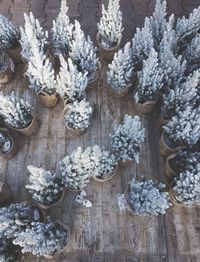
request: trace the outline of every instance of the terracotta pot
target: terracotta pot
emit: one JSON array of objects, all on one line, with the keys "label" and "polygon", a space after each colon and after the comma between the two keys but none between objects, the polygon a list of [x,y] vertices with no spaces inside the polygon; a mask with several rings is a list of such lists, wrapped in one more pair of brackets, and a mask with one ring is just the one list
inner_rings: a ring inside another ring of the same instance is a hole
[{"label": "terracotta pot", "polygon": [[59,254],[64,251],[65,251],[66,247],[67,248],[70,238],[70,230],[69,226],[65,224],[59,220],[54,221],[61,226],[64,230],[68,232],[68,237],[67,241],[65,245],[61,250],[57,250],[54,254],[45,256],[45,258],[49,259],[53,259],[55,255]]},{"label": "terracotta pot", "polygon": [[117,52],[118,51],[120,46],[121,40],[122,36],[121,38],[120,36],[115,47],[109,48],[105,48],[101,45],[100,40],[100,34],[98,31],[96,38],[97,43],[101,57],[109,62],[113,59],[115,52]]},{"label": "terracotta pot", "polygon": [[6,52],[12,59],[15,64],[19,64],[23,62],[21,54],[21,48],[20,46],[13,49],[7,50],[6,51]]},{"label": "terracotta pot", "polygon": [[59,199],[53,203],[48,205],[40,203],[41,202],[37,202],[38,206],[41,207],[41,208],[46,210],[58,205],[58,204],[62,202],[65,196],[65,189],[64,187],[61,195]]},{"label": "terracotta pot", "polygon": [[12,81],[14,74],[14,64],[11,58],[9,57],[5,54],[6,58],[5,59],[6,64],[5,67],[0,70],[0,84],[6,84]]},{"label": "terracotta pot", "polygon": [[101,70],[101,64],[98,60],[98,68],[96,73],[96,77],[92,80],[88,81],[87,89],[91,89],[99,87],[98,86],[99,78]]},{"label": "terracotta pot", "polygon": [[48,108],[52,108],[53,107],[57,104],[58,100],[58,94],[55,92],[54,94],[50,95],[44,91],[39,91],[37,94],[39,100],[42,105]]},{"label": "terracotta pot", "polygon": [[4,133],[8,138],[9,136],[9,138],[11,142],[11,146],[9,150],[5,153],[2,153],[0,150],[0,156],[5,159],[10,159],[16,155],[18,149],[16,144],[13,138],[10,134],[8,129],[4,128],[0,128],[0,132]]},{"label": "terracotta pot", "polygon": [[136,91],[135,91],[133,96],[134,106],[135,110],[138,112],[145,113],[149,113],[153,111],[156,105],[157,101],[158,100],[154,101],[147,101],[143,103],[137,102],[136,103],[135,97]]},{"label": "terracotta pot", "polygon": [[113,172],[108,173],[106,178],[97,177],[93,176],[92,178],[94,181],[102,183],[107,181],[113,178],[116,174],[116,169],[112,171]]},{"label": "terracotta pot", "polygon": [[174,159],[177,155],[178,154],[174,153],[170,155],[166,158],[165,167],[166,175],[172,178],[173,177],[174,177],[178,174],[171,168],[170,164],[170,160]]},{"label": "terracotta pot", "polygon": [[1,180],[0,183],[0,206],[3,206],[7,204],[11,201],[11,191],[8,185],[4,183]]},{"label": "terracotta pot", "polygon": [[124,88],[120,89],[113,88],[110,84],[109,89],[109,91],[112,96],[117,97],[123,97],[127,95],[128,95],[129,92],[132,85],[132,84]]},{"label": "terracotta pot", "polygon": [[177,197],[176,196],[175,192],[173,190],[174,181],[173,180],[170,184],[169,190],[169,194],[170,200],[171,201],[173,205],[177,206],[181,206],[184,207],[185,205],[179,201]]},{"label": "terracotta pot", "polygon": [[163,156],[167,156],[174,153],[179,150],[182,149],[186,148],[182,146],[181,148],[181,146],[173,148],[168,145],[165,140],[165,135],[166,133],[164,131],[163,129],[159,143],[160,152]]}]

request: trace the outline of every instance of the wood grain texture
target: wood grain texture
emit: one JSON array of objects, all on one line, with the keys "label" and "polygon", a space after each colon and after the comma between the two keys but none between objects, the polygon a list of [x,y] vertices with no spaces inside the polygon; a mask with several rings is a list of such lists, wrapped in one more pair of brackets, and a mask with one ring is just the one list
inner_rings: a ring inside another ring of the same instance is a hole
[{"label": "wood grain texture", "polygon": [[[92,209],[87,209],[73,202],[77,194],[67,190],[64,202],[47,212],[53,217],[61,219],[71,225],[71,236],[68,249],[51,261],[82,262],[135,262],[139,261],[152,262],[166,261],[171,262],[200,262],[200,208],[171,208],[165,216],[151,217],[143,217],[133,216],[128,213],[121,213],[117,205],[116,195],[122,193],[132,178],[140,179],[142,175],[149,179],[154,179],[165,182],[164,159],[159,155],[158,143],[160,131],[157,121],[159,113],[159,108],[147,115],[140,115],[145,131],[146,137],[141,149],[139,166],[135,163],[118,168],[117,174],[113,179],[102,184],[92,181],[86,189],[89,198],[93,204]],[[8,161],[0,159],[0,178],[10,185],[13,195],[13,202],[31,199],[24,187],[28,180],[26,167],[30,164],[48,169],[54,169],[58,171],[58,161],[71,152],[79,146],[85,147],[97,144],[110,148],[110,140],[109,135],[114,125],[120,123],[125,114],[135,115],[131,94],[123,98],[113,98],[106,89],[105,75],[107,64],[103,64],[99,85],[96,89],[87,91],[88,99],[94,107],[94,117],[87,133],[79,137],[70,136],[64,124],[62,112],[63,106],[61,102],[52,109],[46,109],[39,104],[36,96],[28,87],[27,81],[23,76],[23,65],[18,65],[15,79],[9,84],[0,87],[5,94],[9,94],[11,90],[15,90],[17,94],[28,100],[33,106],[40,123],[40,129],[37,134],[29,138],[14,132],[13,134],[19,146],[19,151],[16,157]],[[132,10],[132,14],[135,18],[136,24],[126,17],[125,22],[127,27],[125,32],[124,39],[129,40],[136,25],[142,25],[144,16],[148,11],[137,13],[137,4],[133,1],[123,0],[123,6],[124,16],[126,16],[126,7],[128,7],[127,16]],[[45,5],[50,9],[54,9],[58,13],[59,5],[54,1],[41,1],[41,7],[45,10]],[[86,33],[90,33],[94,41],[96,30],[96,25],[89,26],[85,24],[84,28]],[[27,255],[21,261],[48,261],[45,259]],[[75,8],[74,12],[79,17],[78,3],[70,8]],[[96,8],[94,12],[86,14],[82,11],[80,15],[95,15]],[[140,5],[147,6],[147,1],[140,1]],[[50,25],[51,17],[47,15],[46,20]],[[27,0],[30,6],[34,0]],[[84,6],[83,0],[80,8]],[[70,0],[69,5],[74,2]]]}]

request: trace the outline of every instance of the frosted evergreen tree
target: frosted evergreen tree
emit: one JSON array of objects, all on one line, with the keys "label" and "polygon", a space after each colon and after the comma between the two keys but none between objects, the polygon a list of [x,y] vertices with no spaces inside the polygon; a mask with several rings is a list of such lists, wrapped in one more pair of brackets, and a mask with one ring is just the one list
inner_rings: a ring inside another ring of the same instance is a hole
[{"label": "frosted evergreen tree", "polygon": [[184,16],[180,18],[178,18],[176,25],[176,30],[178,38],[179,52],[182,53],[187,46],[196,35],[198,33],[200,33],[200,5],[199,7],[194,9],[192,13],[190,14],[188,18],[187,18]]},{"label": "frosted evergreen tree", "polygon": [[75,29],[73,33],[73,38],[70,56],[73,61],[77,66],[79,71],[83,72],[81,73],[86,73],[87,71],[87,75],[88,81],[95,79],[98,68],[98,59],[96,53],[96,48],[94,47],[92,42],[89,36],[87,38],[85,37],[83,32],[81,29],[80,23],[77,21],[75,21]]},{"label": "frosted evergreen tree", "polygon": [[38,43],[38,50],[45,53],[46,51],[47,40],[48,36],[48,32],[43,30],[43,29],[40,24],[39,20],[35,18],[32,12],[31,11],[29,15],[25,13],[24,16],[25,21],[24,28],[22,27],[20,27],[21,33],[21,37],[20,41],[22,50],[21,51],[22,56],[28,61],[31,60],[29,59],[33,56],[35,49],[34,51],[32,45],[36,40]]},{"label": "frosted evergreen tree", "polygon": [[98,23],[98,30],[100,34],[100,41],[101,45],[105,48],[111,48],[116,45],[118,40],[122,35],[123,28],[122,27],[122,12],[120,11],[119,0],[109,0],[108,7],[107,11],[104,5],[102,5],[102,16],[100,20],[100,23]]},{"label": "frosted evergreen tree", "polygon": [[69,237],[69,232],[65,230],[58,224],[49,220],[46,222],[48,223],[32,222],[30,227],[26,228],[24,232],[19,233],[15,239],[14,238],[13,242],[15,245],[19,245],[22,249],[22,253],[30,252],[34,255],[39,256],[47,256],[54,255],[56,251],[58,251],[65,247],[68,241]]},{"label": "frosted evergreen tree", "polygon": [[20,34],[16,27],[10,22],[7,18],[0,14],[0,50],[6,50],[15,48],[19,43]]},{"label": "frosted evergreen tree", "polygon": [[77,66],[73,63],[71,59],[69,58],[67,62],[65,60],[62,55],[58,58],[60,58],[60,63],[61,65],[59,73],[57,76],[57,91],[61,98],[67,102],[72,102],[76,100],[80,100],[84,98],[85,96],[85,90],[87,86],[87,72],[83,73],[78,71]]},{"label": "frosted evergreen tree", "polygon": [[0,114],[4,119],[6,123],[12,127],[17,129],[21,129],[25,128],[31,123],[32,119],[33,118],[31,113],[32,109],[28,102],[25,101],[14,95],[14,92],[12,92],[11,95],[4,96],[1,92],[0,95]]},{"label": "frosted evergreen tree", "polygon": [[55,72],[49,58],[47,56],[44,52],[44,50],[41,50],[39,41],[35,38],[32,41],[32,46],[31,46],[33,54],[32,55],[29,60],[28,67],[26,74],[28,76],[30,84],[30,88],[34,89],[36,92],[43,91],[50,95],[54,94],[56,90]]},{"label": "frosted evergreen tree", "polygon": [[191,147],[198,143],[200,139],[200,121],[199,123],[200,115],[200,108],[198,108],[194,109],[194,108],[190,106],[186,106],[188,107],[183,111],[181,111],[177,112],[175,116],[173,116],[171,120],[163,127],[168,136],[169,139],[176,145],[186,146]]},{"label": "frosted evergreen tree", "polygon": [[145,135],[144,132],[145,131],[141,124],[140,120],[138,116],[133,117],[128,115],[125,115],[124,119],[122,124],[120,124],[114,128],[113,132],[110,135],[112,139],[112,145],[113,151],[116,156],[118,160],[126,161],[127,160],[136,160],[137,163],[139,163],[139,159],[140,145],[144,140]]},{"label": "frosted evergreen tree", "polygon": [[38,168],[31,165],[30,166],[26,166],[30,174],[29,180],[30,184],[26,185],[26,187],[28,190],[30,194],[32,194],[33,199],[43,204],[48,204],[46,205],[52,204],[59,199],[62,193],[63,187],[61,177],[57,176],[57,174],[53,171],[46,170],[42,168]]},{"label": "frosted evergreen tree", "polygon": [[199,82],[200,78],[200,71],[196,70],[193,74],[189,75],[183,82],[171,89],[167,93],[163,95],[163,101],[162,112],[163,116],[167,119],[169,119],[173,116],[178,112],[185,109],[189,105],[195,105],[199,96],[197,95]]},{"label": "frosted evergreen tree", "polygon": [[111,64],[108,65],[107,78],[107,83],[112,86],[112,88],[120,90],[127,87],[131,85],[133,77],[134,71],[132,55],[130,43],[129,41],[125,46],[123,50],[119,50],[118,53],[115,53],[114,58]]},{"label": "frosted evergreen tree", "polygon": [[196,69],[200,69],[200,32],[199,34],[195,34],[197,35],[192,39],[191,43],[188,44],[186,49],[184,53],[184,57],[187,61],[188,62],[189,72],[190,72]]},{"label": "frosted evergreen tree", "polygon": [[52,44],[54,51],[54,53],[58,55],[63,54],[61,55],[66,56],[68,55],[70,50],[71,50],[71,44],[72,40],[73,32],[74,25],[70,23],[70,20],[68,15],[67,14],[68,10],[67,1],[65,0],[61,0],[61,4],[60,11],[57,18],[53,21],[52,34]]},{"label": "frosted evergreen tree", "polygon": [[150,53],[148,58],[143,62],[143,66],[142,71],[138,72],[138,83],[137,90],[135,96],[136,103],[137,102],[143,103],[146,101],[154,101],[157,99],[158,93],[162,87],[163,85],[163,76],[162,71],[159,65],[158,56],[158,54],[153,48]]},{"label": "frosted evergreen tree", "polygon": [[164,191],[165,186],[164,184],[155,182],[151,180],[147,180],[143,179],[143,181],[139,182],[134,179],[133,178],[130,184],[130,189],[127,196],[127,201],[136,216],[137,215],[149,216],[154,215],[165,214],[167,209],[170,207],[168,193]]}]

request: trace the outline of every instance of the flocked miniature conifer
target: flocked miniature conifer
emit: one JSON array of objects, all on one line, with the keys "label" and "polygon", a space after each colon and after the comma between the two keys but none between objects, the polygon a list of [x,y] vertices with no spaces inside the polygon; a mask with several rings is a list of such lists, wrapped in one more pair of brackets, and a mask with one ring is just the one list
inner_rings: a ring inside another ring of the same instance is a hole
[{"label": "flocked miniature conifer", "polygon": [[67,62],[65,60],[61,54],[60,59],[60,63],[61,65],[59,74],[57,76],[57,91],[60,96],[64,101],[68,102],[72,102],[76,100],[80,100],[84,98],[85,96],[85,90],[87,86],[87,72],[83,73],[78,71],[77,66],[73,63],[71,59],[69,58]]},{"label": "flocked miniature conifer", "polygon": [[54,53],[58,55],[63,54],[61,55],[66,56],[68,55],[70,50],[71,50],[71,44],[73,32],[73,28],[74,26],[70,22],[69,16],[67,14],[68,10],[67,1],[65,0],[61,0],[61,4],[60,11],[56,20],[53,20],[52,35],[52,44],[54,51]]},{"label": "flocked miniature conifer", "polygon": [[45,52],[46,50],[47,40],[48,36],[48,32],[43,30],[43,29],[40,24],[39,20],[35,18],[32,12],[31,11],[29,15],[25,13],[24,16],[25,21],[24,28],[22,27],[20,27],[21,32],[21,36],[20,41],[22,50],[21,51],[22,56],[28,61],[30,60],[34,53],[33,47],[32,46],[33,42],[37,41],[38,43],[38,47],[40,52]]},{"label": "flocked miniature conifer", "polygon": [[18,44],[19,42],[20,34],[16,27],[10,22],[7,18],[0,14],[0,50],[6,50],[15,48]]},{"label": "flocked miniature conifer", "polygon": [[29,182],[31,183],[25,186],[32,195],[33,199],[43,204],[48,204],[46,205],[52,204],[59,199],[62,193],[63,187],[61,177],[60,177],[53,171],[46,170],[42,168],[38,168],[31,165],[26,167],[30,173]]},{"label": "flocked miniature conifer", "polygon": [[112,147],[115,154],[118,160],[134,160],[134,158],[138,164],[139,160],[140,144],[145,141],[144,140],[145,135],[140,120],[138,116],[133,117],[128,115],[125,115],[123,122],[123,123],[115,127],[111,135],[112,141]]},{"label": "flocked miniature conifer", "polygon": [[20,98],[15,96],[13,91],[11,95],[5,96],[1,93],[0,94],[0,114],[4,119],[7,124],[14,128],[18,129],[22,129],[27,127],[31,122],[33,117],[32,116],[31,111],[32,109],[28,102],[27,102]]},{"label": "flocked miniature conifer", "polygon": [[128,42],[125,46],[123,50],[119,50],[114,56],[112,63],[108,65],[107,77],[107,81],[109,85],[111,85],[113,89],[117,89],[119,90],[131,85],[134,71],[130,42]]},{"label": "flocked miniature conifer", "polygon": [[87,75],[88,81],[95,79],[98,68],[98,59],[96,53],[96,49],[93,45],[93,43],[88,35],[87,39],[81,29],[80,23],[77,21],[75,21],[75,29],[73,33],[73,38],[70,56],[73,61],[77,66],[79,71],[83,72],[83,73],[87,72]]},{"label": "flocked miniature conifer", "polygon": [[129,205],[133,211],[135,215],[144,215],[142,216],[150,215],[154,215],[165,214],[170,205],[168,200],[169,200],[167,192],[164,192],[165,185],[161,183],[157,183],[156,181],[148,180],[143,179],[140,183],[134,179],[132,179],[127,195],[127,201]]},{"label": "flocked miniature conifer", "polygon": [[99,23],[98,24],[98,30],[100,34],[100,41],[101,45],[105,48],[111,48],[116,45],[119,38],[121,38],[123,29],[122,26],[122,12],[120,11],[119,0],[109,0],[108,7],[107,11],[104,5],[102,5],[102,16]]}]

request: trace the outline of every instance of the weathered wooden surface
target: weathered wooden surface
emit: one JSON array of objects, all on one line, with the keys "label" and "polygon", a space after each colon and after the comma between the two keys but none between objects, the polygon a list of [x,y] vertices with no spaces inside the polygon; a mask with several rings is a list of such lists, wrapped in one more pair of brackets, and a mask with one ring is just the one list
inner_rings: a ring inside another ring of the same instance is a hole
[{"label": "weathered wooden surface", "polygon": [[[157,122],[158,116],[158,110],[146,116],[140,115],[146,131],[146,138],[141,150],[140,165],[133,164],[119,169],[117,175],[111,180],[103,184],[91,182],[86,189],[89,198],[94,205],[90,210],[72,202],[76,194],[68,192],[63,203],[49,212],[54,218],[60,218],[67,223],[71,223],[72,229],[70,243],[67,251],[51,261],[84,262],[130,262],[139,261],[156,262],[160,261],[175,262],[195,262],[200,261],[200,209],[196,208],[189,209],[183,208],[171,208],[165,216],[154,217],[150,218],[133,216],[127,213],[120,213],[116,199],[116,195],[122,193],[130,179],[134,177],[138,179],[143,175],[147,178],[152,178],[165,182],[164,162],[158,151],[158,141],[160,134]],[[9,85],[2,86],[1,88],[5,94],[13,90],[18,94],[27,99],[34,107],[41,124],[38,134],[29,138],[15,133],[13,134],[19,146],[19,153],[15,158],[8,161],[0,159],[0,177],[11,186],[14,202],[30,199],[24,187],[28,180],[26,166],[31,164],[49,169],[57,169],[57,162],[78,146],[84,147],[95,144],[104,145],[109,149],[110,145],[109,134],[115,124],[119,123],[125,113],[135,116],[131,95],[121,99],[114,98],[107,92],[104,75],[106,64],[103,68],[98,88],[94,90],[88,91],[88,98],[94,106],[95,114],[92,124],[86,134],[80,137],[71,137],[67,131],[63,121],[62,111],[63,107],[61,102],[54,108],[50,110],[43,107],[38,103],[36,95],[27,87],[27,83],[23,76],[23,69],[21,64],[17,69],[15,80]],[[32,10],[46,28],[51,28],[52,20],[58,13],[60,1],[50,0],[43,1],[39,0],[0,0],[0,11],[18,25],[23,25],[23,13]],[[82,24],[85,31],[95,39],[96,29],[96,23],[99,17],[101,4],[109,1],[79,0],[68,0],[69,8],[69,13],[72,19],[78,19]],[[141,26],[145,16],[151,13],[153,6],[154,0],[122,0],[121,4],[124,16],[124,23],[125,29],[123,37],[123,43],[130,40],[136,26]],[[168,10],[178,15],[186,14],[199,4],[199,0],[182,0],[169,0],[168,5]],[[32,256],[26,256],[23,261],[29,262],[34,261],[47,261],[43,258],[36,258]]]}]

